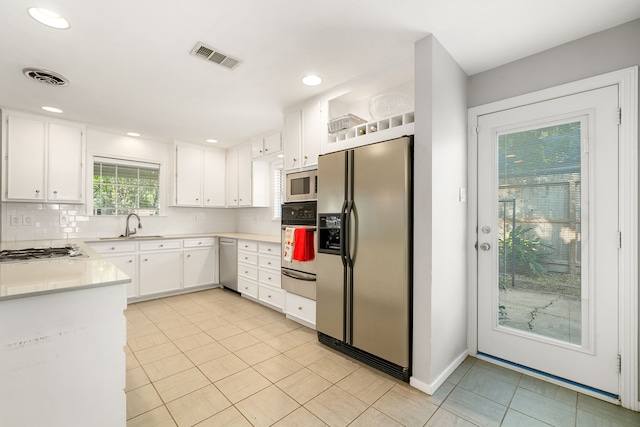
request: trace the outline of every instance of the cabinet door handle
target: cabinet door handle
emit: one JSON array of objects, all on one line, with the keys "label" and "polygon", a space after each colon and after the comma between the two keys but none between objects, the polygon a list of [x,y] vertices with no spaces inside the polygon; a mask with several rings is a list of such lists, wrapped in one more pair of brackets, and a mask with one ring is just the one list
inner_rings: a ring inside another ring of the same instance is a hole
[{"label": "cabinet door handle", "polygon": [[54,190],[53,193],[55,195],[57,195],[58,191],[57,193],[57,190]]},{"label": "cabinet door handle", "polygon": [[191,254],[189,254],[188,253],[187,258],[191,257]]},{"label": "cabinet door handle", "polygon": [[302,306],[301,308],[299,305],[298,310],[302,310]]},{"label": "cabinet door handle", "polygon": [[145,258],[144,261],[147,262],[148,260],[148,258]]},{"label": "cabinet door handle", "polygon": [[271,295],[269,293],[268,298],[271,298]]},{"label": "cabinet door handle", "polygon": [[165,246],[162,244],[159,245],[160,249],[161,248]]},{"label": "cabinet door handle", "polygon": [[40,190],[35,190],[35,193],[38,194],[40,193]]},{"label": "cabinet door handle", "polygon": [[203,242],[198,242],[198,245],[201,245],[202,243]]},{"label": "cabinet door handle", "polygon": [[133,263],[133,260],[129,260],[128,263]]}]

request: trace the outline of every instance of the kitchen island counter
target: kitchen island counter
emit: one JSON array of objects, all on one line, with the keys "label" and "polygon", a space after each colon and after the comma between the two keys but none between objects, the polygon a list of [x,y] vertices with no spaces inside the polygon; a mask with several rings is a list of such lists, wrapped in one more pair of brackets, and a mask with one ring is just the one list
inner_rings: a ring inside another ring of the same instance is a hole
[{"label": "kitchen island counter", "polygon": [[0,263],[0,301],[99,287],[124,284],[129,283],[131,279],[107,260],[103,259],[81,240],[49,241],[41,241],[0,242],[0,249],[5,250],[9,249],[42,248],[61,246],[69,244],[77,245],[84,255],[77,257],[66,257],[42,260],[15,261]]}]

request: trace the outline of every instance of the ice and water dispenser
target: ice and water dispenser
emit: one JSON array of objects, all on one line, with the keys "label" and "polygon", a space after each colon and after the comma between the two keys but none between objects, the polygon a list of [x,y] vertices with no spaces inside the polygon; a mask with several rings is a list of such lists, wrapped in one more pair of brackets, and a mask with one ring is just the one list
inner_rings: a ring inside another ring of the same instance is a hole
[{"label": "ice and water dispenser", "polygon": [[319,214],[319,219],[318,228],[319,232],[318,239],[318,252],[323,253],[339,255],[341,248],[341,232],[342,214]]}]

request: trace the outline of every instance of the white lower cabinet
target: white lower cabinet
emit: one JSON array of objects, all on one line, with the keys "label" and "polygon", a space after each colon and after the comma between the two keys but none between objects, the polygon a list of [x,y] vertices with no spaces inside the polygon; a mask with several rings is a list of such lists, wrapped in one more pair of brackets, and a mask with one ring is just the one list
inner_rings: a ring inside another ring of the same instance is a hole
[{"label": "white lower cabinet", "polygon": [[[92,249],[102,255],[130,277],[132,281],[127,286],[127,297],[131,300],[150,299],[183,292],[196,288],[216,285],[218,281],[218,246],[216,237],[204,237],[179,240],[165,239],[161,240],[92,242],[88,243]],[[257,298],[257,283],[255,294]]]},{"label": "white lower cabinet", "polygon": [[140,253],[140,296],[144,296],[154,294],[172,291],[179,290],[181,286],[181,252],[173,250],[165,252]]},{"label": "white lower cabinet", "polygon": [[90,244],[91,248],[106,258],[131,278],[131,282],[126,285],[128,299],[139,296],[137,266],[137,245],[133,242],[97,242]]},{"label": "white lower cabinet", "polygon": [[286,316],[315,330],[316,316],[316,301],[294,294],[286,292],[285,310]]},{"label": "white lower cabinet", "polygon": [[240,277],[238,279],[238,291],[243,295],[256,299],[258,298],[258,285],[255,281],[251,280],[247,280],[246,278]]},{"label": "white lower cabinet", "polygon": [[271,306],[279,311],[283,310],[285,302],[284,298],[286,293],[281,289],[268,285],[261,283],[258,286],[258,299],[262,302]]},{"label": "white lower cabinet", "polygon": [[218,282],[218,265],[217,267],[218,254],[217,239],[212,237],[202,238],[187,239],[183,240],[183,245],[184,249],[183,256],[183,288],[186,289],[199,286],[210,285]]},{"label": "white lower cabinet", "polygon": [[215,266],[214,262],[215,256],[215,248],[186,250],[184,251],[183,266],[184,271],[183,280],[184,278],[183,287],[187,288],[209,284],[213,284],[215,280]]},{"label": "white lower cabinet", "polygon": [[127,291],[127,297],[130,298],[137,297],[139,293],[137,277],[137,257],[135,253],[131,254],[123,255],[110,255],[105,257],[124,273],[131,278],[131,282],[126,285]]}]

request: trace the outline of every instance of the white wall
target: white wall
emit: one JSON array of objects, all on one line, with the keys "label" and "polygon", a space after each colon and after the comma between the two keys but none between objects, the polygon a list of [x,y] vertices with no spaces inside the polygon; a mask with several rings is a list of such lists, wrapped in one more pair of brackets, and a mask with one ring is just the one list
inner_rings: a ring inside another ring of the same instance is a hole
[{"label": "white wall", "polygon": [[415,63],[416,111],[414,161],[414,285],[413,372],[411,384],[432,394],[466,355],[466,288],[466,203],[458,201],[459,189],[467,187],[466,136],[466,75],[433,35],[416,42]]},{"label": "white wall", "polygon": [[[162,205],[161,216],[155,217],[143,217],[141,235],[153,235],[236,231],[236,209],[187,208],[167,206],[171,191],[171,144],[124,136],[100,130],[88,129],[86,137],[88,158],[87,177],[89,183],[92,172],[91,160],[93,155],[110,155],[135,159],[159,162],[163,171],[161,185],[165,188],[161,201]],[[29,240],[41,240],[96,237],[112,237],[124,233],[125,221],[124,217],[91,216],[84,205],[45,204],[29,203],[6,203],[0,207],[2,222],[2,241]],[[34,226],[10,226],[9,215],[32,215],[34,219]],[[244,231],[245,221],[239,221],[239,231]],[[66,217],[68,224],[61,224],[61,217]],[[277,231],[265,234],[279,234]]]}]

